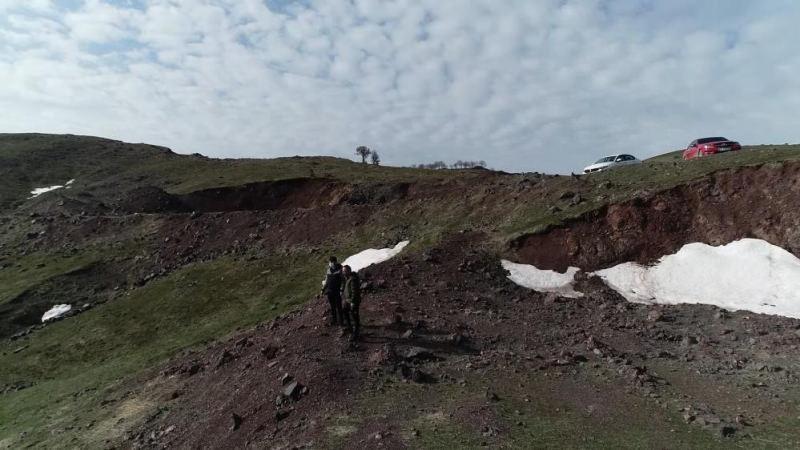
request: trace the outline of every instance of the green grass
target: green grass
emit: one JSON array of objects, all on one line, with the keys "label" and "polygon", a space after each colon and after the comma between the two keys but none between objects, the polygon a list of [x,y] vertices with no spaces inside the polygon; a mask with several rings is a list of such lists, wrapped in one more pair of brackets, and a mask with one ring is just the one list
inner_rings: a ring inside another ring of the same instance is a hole
[{"label": "green grass", "polygon": [[[225,258],[189,265],[87,312],[49,326],[21,341],[0,343],[0,386],[22,382],[34,383],[33,387],[0,396],[0,449],[7,443],[24,445],[102,447],[85,428],[87,423],[100,421],[111,412],[100,403],[107,398],[118,397],[145,372],[160,365],[181,350],[209,343],[236,330],[268,319],[308,299],[316,292],[321,260],[329,253],[344,255],[410,238],[412,242],[405,255],[435,245],[445,234],[474,228],[487,231],[501,249],[512,236],[541,230],[611,202],[627,200],[639,192],[666,189],[717,171],[742,166],[800,160],[800,146],[768,146],[692,161],[683,161],[670,154],[648,160],[645,164],[574,179],[568,176],[545,179],[510,203],[493,201],[492,191],[469,191],[462,197],[412,204],[396,203],[353,227],[344,227],[326,248],[289,248],[285,257],[257,255],[254,261]],[[161,148],[79,136],[0,135],[0,211],[26,201],[30,189],[77,178],[71,196],[85,190],[101,196],[117,196],[121,190],[148,183],[179,194],[216,186],[299,177],[322,177],[354,182],[398,182],[460,180],[466,185],[476,174],[469,171],[442,171],[366,166],[342,159],[325,157],[260,160],[219,160],[172,154]],[[59,256],[43,252],[5,259],[14,265],[0,270],[0,304],[76,270],[83,269],[103,258],[123,260],[141,251],[139,238],[148,235],[155,223],[147,220],[118,236],[92,236],[75,255]],[[392,386],[386,395],[362,398],[360,417],[343,418],[342,427],[393,410],[420,432],[413,446],[422,448],[473,447],[485,440],[478,432],[448,419],[431,426],[425,416],[416,415],[413,408],[398,409],[391,403],[410,398],[425,408],[446,404],[450,395],[467,400],[471,394],[453,386]],[[541,414],[531,410],[527,427],[504,438],[506,446],[547,445],[622,445],[628,442],[647,444],[648,431],[644,425],[599,435],[595,441],[575,440],[575,433],[603,428],[579,416]],[[581,193],[587,201],[574,206],[559,198],[566,190]],[[510,410],[524,407],[500,402],[497,413],[505,417]],[[494,178],[503,183],[518,183],[522,174]],[[0,245],[18,238],[0,235]],[[548,209],[555,204],[562,210],[554,214]],[[23,441],[18,441],[20,431],[28,433]],[[18,354],[12,351],[22,346],[28,346]]]},{"label": "green grass", "polygon": [[395,423],[403,423],[400,434],[411,448],[478,448],[483,440],[479,430],[472,429],[449,416],[447,408],[455,408],[464,395],[460,390],[452,385],[438,385],[390,383],[383,386],[380,391],[366,390],[359,395],[350,415],[334,417],[328,425],[329,432],[326,440],[322,444],[324,448],[346,448],[347,436],[342,430],[356,431],[360,427],[372,422],[385,424],[387,416]]},{"label": "green grass", "polygon": [[73,255],[63,255],[43,253],[37,253],[21,256],[13,260],[13,265],[0,269],[0,305],[12,300],[27,290],[55,277],[86,268],[100,258],[93,252],[84,252]]},{"label": "green grass", "polygon": [[[578,388],[571,385],[572,381],[547,380],[535,373],[515,379],[503,379],[504,388],[498,392],[500,400],[493,404],[495,412],[504,422],[509,431],[506,440],[509,448],[585,448],[646,449],[663,447],[666,442],[670,448],[728,448],[733,441],[723,442],[709,431],[685,423],[677,413],[662,408],[635,392],[625,393],[621,387],[597,382],[589,373],[579,373]],[[588,411],[592,406],[610,410],[602,413]]]},{"label": "green grass", "polygon": [[77,179],[73,190],[86,189],[101,193],[108,192],[115,194],[139,185],[154,185],[175,193],[185,193],[205,188],[231,186],[253,182],[305,177],[331,178],[348,182],[395,182],[470,176],[470,171],[439,171],[366,165],[346,159],[330,157],[289,157],[270,159],[217,159],[171,153],[164,148],[143,144],[128,144],[101,138],[85,136],[34,134],[0,134],[0,210],[6,209],[27,199],[34,188],[64,183],[71,179]]},{"label": "green grass", "polygon": [[[641,165],[625,167],[583,176],[578,180],[566,176],[546,181],[538,191],[540,195],[531,199],[529,203],[518,203],[509,210],[500,205],[490,214],[505,218],[499,227],[505,240],[516,235],[540,231],[608,204],[627,200],[642,192],[655,192],[672,188],[718,171],[742,167],[800,161],[800,145],[746,147],[743,151],[723,154],[689,161],[673,158],[674,154],[650,159]],[[566,191],[580,193],[586,201],[572,207],[567,199],[559,200],[560,195]],[[555,213],[549,211],[550,206],[558,206],[561,210]]]},{"label": "green grass", "polygon": [[[424,449],[473,448],[566,448],[661,448],[667,443],[669,448],[727,448],[737,440],[722,441],[710,432],[684,423],[677,414],[663,409],[636,393],[625,393],[620,387],[600,384],[584,373],[577,388],[569,382],[542,377],[536,372],[515,374],[494,372],[482,377],[472,376],[465,387],[450,383],[425,384],[403,383],[389,383],[379,389],[367,390],[360,395],[350,414],[333,418],[328,425],[329,434],[323,446],[327,448],[346,448],[347,435],[372,422],[400,424],[399,434],[409,447]],[[581,410],[606,398],[585,393],[595,389],[613,399],[612,414],[589,414]],[[488,401],[484,395],[488,386],[499,395],[499,401]],[[495,436],[483,436],[484,427],[490,423],[497,429]]]},{"label": "green grass", "polygon": [[[165,360],[180,350],[214,340],[240,327],[245,327],[269,319],[308,298],[315,286],[309,279],[316,279],[317,266],[302,265],[299,261],[308,261],[307,256],[300,256],[244,262],[230,259],[223,259],[189,266],[86,313],[52,324],[26,340],[0,343],[0,385],[22,382],[35,383],[32,387],[0,397],[0,443],[5,439],[13,440],[22,432],[28,433],[23,443],[45,446],[59,446],[68,440],[77,439],[80,446],[93,446],[77,428],[81,424],[101,419],[106,412],[99,403],[113,393],[108,389]],[[24,351],[13,353],[13,349],[27,344]]]}]

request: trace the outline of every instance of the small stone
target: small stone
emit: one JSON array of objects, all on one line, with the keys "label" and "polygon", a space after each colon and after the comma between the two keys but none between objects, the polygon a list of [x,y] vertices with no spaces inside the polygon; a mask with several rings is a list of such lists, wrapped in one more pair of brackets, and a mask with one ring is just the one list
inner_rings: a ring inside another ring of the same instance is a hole
[{"label": "small stone", "polygon": [[297,399],[300,393],[300,387],[298,381],[292,381],[284,387],[283,391],[283,395],[288,398]]},{"label": "small stone", "polygon": [[239,429],[243,420],[243,418],[237,414],[236,413],[232,413],[232,422],[231,431],[235,431]]}]

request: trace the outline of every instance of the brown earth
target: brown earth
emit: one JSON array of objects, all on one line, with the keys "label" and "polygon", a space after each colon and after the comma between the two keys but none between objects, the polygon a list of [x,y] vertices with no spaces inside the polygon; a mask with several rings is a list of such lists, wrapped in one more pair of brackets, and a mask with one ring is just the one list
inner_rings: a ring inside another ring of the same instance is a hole
[{"label": "brown earth", "polygon": [[[202,350],[178,357],[131,394],[159,404],[159,412],[126,437],[122,447],[327,447],[425,448],[435,430],[409,428],[409,423],[452,422],[462,429],[477,431],[479,444],[531,446],[540,441],[514,441],[528,424],[507,411],[549,417],[555,404],[580,413],[586,427],[616,431],[620,423],[637,423],[655,447],[667,442],[690,446],[685,428],[737,439],[765,431],[776,419],[797,416],[800,321],[694,305],[661,307],[629,304],[595,278],[580,280],[583,299],[566,299],[525,290],[508,281],[498,263],[501,256],[561,271],[571,265],[591,270],[627,261],[651,262],[689,242],[723,244],[742,237],[763,238],[800,256],[800,214],[795,206],[800,193],[800,164],[744,168],[716,173],[697,182],[592,211],[555,228],[513,240],[502,253],[497,252],[496,207],[506,201],[521,205],[550,193],[530,188],[539,181],[487,172],[480,183],[461,180],[349,184],[331,180],[297,179],[175,194],[144,185],[117,198],[95,198],[90,193],[60,201],[59,192],[37,203],[23,227],[9,221],[5,233],[28,233],[22,245],[4,250],[19,254],[59,248],[68,253],[76,247],[137,245],[137,256],[106,270],[96,266],[55,279],[72,290],[91,282],[96,298],[113,298],[115,292],[140,286],[187,264],[226,255],[246,261],[253,255],[278,255],[300,248],[315,251],[353,229],[376,224],[388,205],[404,214],[437,214],[425,206],[454,204],[476,217],[477,230],[451,234],[434,248],[408,251],[400,257],[362,271],[369,285],[363,310],[364,341],[352,347],[337,329],[324,327],[325,302],[312,300],[303,308]],[[55,301],[55,286],[23,293],[26,303],[41,308]],[[407,236],[405,227],[381,228],[387,245]],[[285,373],[306,388],[284,398]],[[38,309],[25,315],[18,328],[41,316]],[[108,408],[122,407],[133,399],[109,399]],[[370,413],[373,403],[383,401],[380,414]],[[2,313],[18,314],[12,301]],[[644,419],[633,417],[644,410],[653,413]]]},{"label": "brown earth", "polygon": [[[796,382],[800,365],[794,356],[800,345],[800,321],[743,312],[730,313],[710,306],[649,306],[627,303],[595,279],[582,281],[587,298],[566,299],[522,289],[507,280],[481,233],[458,234],[424,254],[402,256],[362,271],[369,287],[363,307],[364,341],[351,346],[338,328],[325,327],[325,301],[311,301],[307,307],[200,351],[178,359],[154,378],[153,386],[170,386],[163,396],[164,408],[123,445],[152,448],[284,448],[333,446],[343,448],[417,448],[431,431],[409,430],[408,412],[441,414],[470,430],[479,430],[484,445],[507,445],[518,427],[498,405],[549,395],[552,403],[590,412],[588,420],[595,425],[635,419],[624,415],[624,404],[641,403],[657,412],[647,420],[652,445],[660,445],[659,428],[678,427],[682,421],[699,430],[709,430],[720,436],[746,436],[797,407]],[[365,402],[380,400],[402,385],[433,386],[429,392],[460,390],[460,394],[433,405],[404,396],[393,397],[383,414],[363,414]],[[291,379],[301,384],[295,395],[281,395]],[[342,428],[341,417],[359,417],[354,426]],[[536,404],[534,413],[547,414],[547,406]],[[671,435],[672,443],[681,443],[682,435]],[[531,375],[540,381],[531,385]],[[538,391],[550,385],[548,393]]]},{"label": "brown earth", "polygon": [[589,213],[564,225],[539,233],[522,236],[510,244],[521,262],[532,264],[539,268],[563,271],[571,265],[590,271],[629,261],[650,263],[664,255],[673,253],[686,243],[701,242],[713,245],[722,245],[738,239],[749,237],[763,239],[800,257],[800,210],[797,206],[800,195],[800,165],[766,165],[719,172],[698,181],[623,203],[611,205]]}]

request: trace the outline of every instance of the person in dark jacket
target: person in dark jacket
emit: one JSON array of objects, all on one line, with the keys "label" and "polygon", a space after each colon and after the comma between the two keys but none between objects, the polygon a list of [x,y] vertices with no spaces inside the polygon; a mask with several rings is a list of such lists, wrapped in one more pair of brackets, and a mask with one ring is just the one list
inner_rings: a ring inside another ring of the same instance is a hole
[{"label": "person in dark jacket", "polygon": [[351,270],[349,265],[343,266],[344,284],[343,288],[344,298],[344,318],[346,326],[350,329],[351,335],[351,339],[355,341],[359,339],[360,333],[360,320],[359,311],[361,299],[360,283],[360,279],[357,273]]},{"label": "person in dark jacket", "polygon": [[330,304],[331,318],[331,326],[344,325],[344,315],[342,307],[342,301],[341,292],[343,279],[342,270],[342,266],[338,262],[336,256],[330,256],[329,262],[325,277],[323,281],[322,294],[325,294]]}]

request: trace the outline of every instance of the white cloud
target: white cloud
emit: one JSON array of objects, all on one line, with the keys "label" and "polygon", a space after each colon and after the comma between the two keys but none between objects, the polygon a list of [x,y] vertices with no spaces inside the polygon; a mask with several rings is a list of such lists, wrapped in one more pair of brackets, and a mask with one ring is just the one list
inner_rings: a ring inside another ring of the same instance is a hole
[{"label": "white cloud", "polygon": [[51,1],[0,0],[0,130],[83,133],[167,145],[180,152],[198,151],[215,156],[264,156],[324,153],[350,157],[356,144],[366,144],[380,151],[386,164],[408,164],[433,160],[484,159],[493,167],[515,170],[572,170],[599,155],[623,149],[644,157],[680,147],[697,136],[723,134],[746,143],[800,142],[794,118],[800,107],[800,43],[790,38],[800,17],[800,5],[792,1],[753,2],[741,0],[697,2],[634,0],[572,0],[443,2],[434,0],[356,1],[217,1],[157,0],[138,2],[88,0],[71,8]]}]

